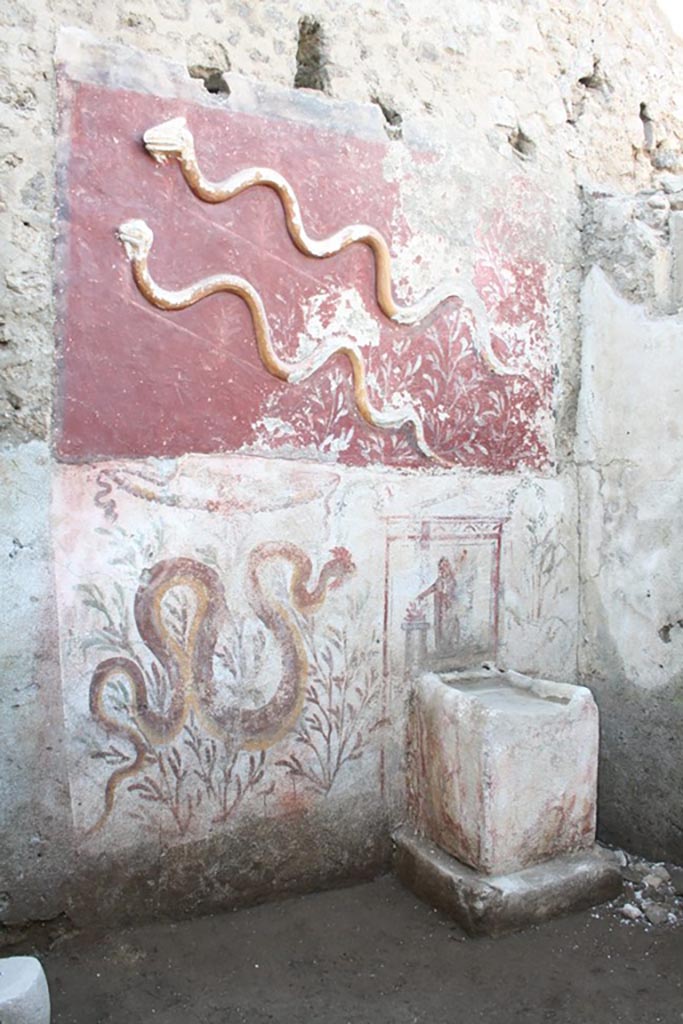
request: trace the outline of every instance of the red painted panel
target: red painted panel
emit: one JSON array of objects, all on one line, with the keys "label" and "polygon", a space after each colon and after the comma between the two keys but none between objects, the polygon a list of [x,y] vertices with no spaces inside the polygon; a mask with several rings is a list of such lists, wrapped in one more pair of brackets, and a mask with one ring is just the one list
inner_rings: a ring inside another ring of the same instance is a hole
[{"label": "red painted panel", "polygon": [[194,106],[183,102],[68,83],[62,92],[69,125],[69,158],[61,196],[64,262],[57,270],[64,315],[57,407],[57,448],[64,460],[246,450],[362,464],[429,466],[431,461],[417,450],[409,426],[392,432],[371,427],[356,412],[349,363],[339,355],[301,385],[283,383],[268,373],[258,357],[251,318],[241,298],[222,293],[180,312],[160,312],[138,292],[115,228],[130,218],[146,219],[156,235],[149,266],[156,281],[167,289],[181,288],[209,274],[232,273],[245,277],[263,296],[276,348],[283,358],[294,359],[302,343],[311,347],[355,288],[377,329],[365,347],[370,398],[381,409],[394,393],[405,393],[421,410],[427,442],[445,460],[502,472],[524,465],[541,468],[549,462],[551,367],[548,353],[546,271],[542,264],[506,258],[504,214],[482,240],[474,281],[491,317],[494,353],[524,374],[495,375],[471,345],[471,316],[458,299],[448,301],[427,322],[404,328],[389,321],[376,305],[372,254],[359,244],[327,260],[315,260],[299,252],[289,237],[278,196],[268,188],[254,188],[220,205],[205,205],[192,194],[175,163],[159,168],[140,143],[142,131],[171,117],[186,115],[204,174],[217,180],[252,165],[270,166],[286,176],[297,193],[308,233],[317,238],[359,221],[377,227],[395,250],[409,241],[396,184],[387,182],[381,172],[386,146],[297,123]]}]

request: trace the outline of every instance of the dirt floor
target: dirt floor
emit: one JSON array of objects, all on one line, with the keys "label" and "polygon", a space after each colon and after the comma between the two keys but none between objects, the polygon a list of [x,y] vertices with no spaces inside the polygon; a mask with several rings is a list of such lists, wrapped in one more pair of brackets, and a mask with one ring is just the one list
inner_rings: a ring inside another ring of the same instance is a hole
[{"label": "dirt floor", "polygon": [[154,924],[128,929],[93,942],[79,936],[61,939],[49,952],[40,954],[49,978],[53,1002],[53,1024],[266,1024],[439,1024],[483,1021],[489,1024],[603,1024],[678,1024],[683,1021],[683,928],[667,925],[656,927],[623,919],[615,908],[582,913],[497,940],[469,939],[452,922],[420,903],[389,876],[373,883],[294,899],[238,912],[174,924]]}]

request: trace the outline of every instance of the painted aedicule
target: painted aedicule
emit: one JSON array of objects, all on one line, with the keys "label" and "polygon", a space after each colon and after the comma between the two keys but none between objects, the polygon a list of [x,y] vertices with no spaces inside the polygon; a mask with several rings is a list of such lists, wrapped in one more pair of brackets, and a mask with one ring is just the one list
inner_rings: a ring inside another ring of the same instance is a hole
[{"label": "painted aedicule", "polygon": [[424,669],[454,669],[495,659],[498,651],[500,614],[499,605],[501,545],[504,520],[461,516],[415,520],[408,517],[394,517],[387,521],[386,548],[385,628],[387,656],[385,668],[390,677],[412,679]]}]

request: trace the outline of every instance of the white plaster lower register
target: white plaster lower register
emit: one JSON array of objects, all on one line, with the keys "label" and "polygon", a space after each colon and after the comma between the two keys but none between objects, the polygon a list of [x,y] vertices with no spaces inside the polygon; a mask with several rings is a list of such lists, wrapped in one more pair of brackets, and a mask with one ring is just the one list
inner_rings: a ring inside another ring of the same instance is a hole
[{"label": "white plaster lower register", "polygon": [[[465,672],[425,673],[416,683],[411,700],[408,747],[408,784],[410,825],[397,833],[397,866],[404,881],[437,904],[444,905],[472,931],[497,932],[609,897],[619,885],[618,870],[594,847],[598,759],[598,710],[589,689],[486,668]],[[438,875],[438,884],[430,886],[430,873]]]}]

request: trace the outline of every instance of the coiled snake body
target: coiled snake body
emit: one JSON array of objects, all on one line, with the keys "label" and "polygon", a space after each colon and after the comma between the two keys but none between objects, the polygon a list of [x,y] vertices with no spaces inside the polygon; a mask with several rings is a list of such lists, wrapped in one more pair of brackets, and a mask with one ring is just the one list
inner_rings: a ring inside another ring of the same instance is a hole
[{"label": "coiled snake body", "polygon": [[[281,655],[281,680],[271,699],[256,709],[233,707],[222,709],[217,706],[218,688],[213,672],[213,658],[219,633],[227,618],[225,593],[217,573],[207,565],[188,558],[166,559],[155,564],[139,587],[134,601],[134,616],[139,635],[165,671],[171,700],[163,712],[150,707],[145,674],[136,662],[123,656],[106,659],[96,667],[91,680],[89,699],[91,715],[110,735],[122,737],[133,745],[134,759],[113,772],[106,783],[104,812],[89,832],[100,830],[112,811],[118,786],[144,768],[152,746],[168,744],[181,730],[192,710],[208,734],[231,743],[235,749],[264,750],[276,743],[292,728],[302,710],[308,674],[307,655],[290,607],[265,592],[260,574],[265,566],[280,560],[293,567],[289,589],[290,605],[302,614],[310,614],[322,604],[329,588],[338,586],[355,568],[348,550],[336,547],[323,567],[315,588],[307,589],[312,571],[311,559],[296,544],[269,542],[258,545],[250,554],[247,569],[247,595],[251,608],[277,641]],[[191,590],[195,604],[181,641],[165,624],[162,604],[167,594],[179,586]],[[103,704],[107,684],[121,677],[130,685],[130,723],[112,715]]]}]

